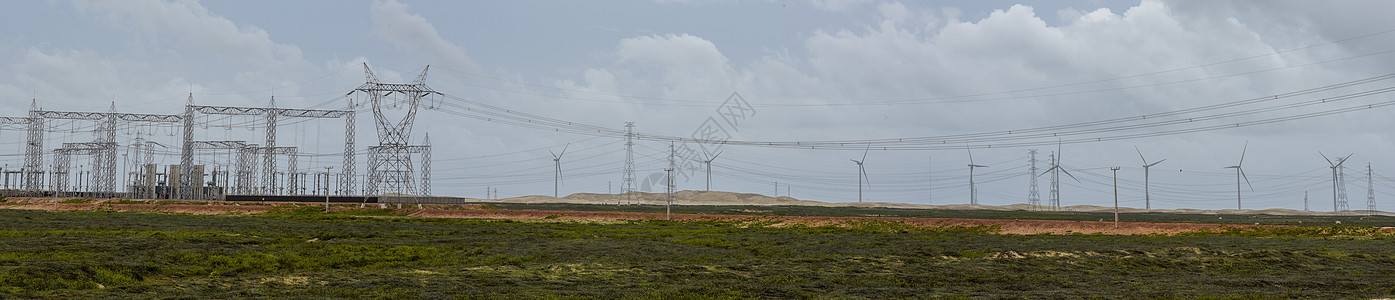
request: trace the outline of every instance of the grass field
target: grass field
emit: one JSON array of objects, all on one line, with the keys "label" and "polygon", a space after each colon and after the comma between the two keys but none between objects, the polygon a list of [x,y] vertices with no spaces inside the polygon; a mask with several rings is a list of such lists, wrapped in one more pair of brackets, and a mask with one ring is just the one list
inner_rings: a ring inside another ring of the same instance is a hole
[{"label": "grass field", "polygon": [[[709,205],[690,205],[686,206],[673,206],[673,213],[803,216],[858,217],[868,216],[879,217],[962,218],[993,219],[1052,220],[1087,221],[1113,220],[1115,214],[1108,212],[1089,212],[1047,211],[1039,212],[1017,211],[972,210],[902,209],[895,208],[857,207],[782,206]],[[1159,213],[1124,213],[1120,219],[1127,222],[1195,223],[1218,224],[1306,225],[1349,226],[1395,226],[1395,217],[1351,215],[1345,216],[1296,216],[1274,215],[1227,215]],[[608,211],[664,213],[664,206],[640,205],[601,205],[550,203],[533,204],[511,203],[477,203],[502,209],[540,210]]]},{"label": "grass field", "polygon": [[[387,298],[962,298],[1366,298],[1395,296],[1395,242],[1395,236],[1370,226],[1272,228],[1259,230],[1228,230],[1171,235],[1006,235],[991,227],[921,227],[875,221],[833,226],[775,226],[755,221],[609,221],[432,219],[395,216],[391,210],[360,210],[324,215],[309,207],[258,215],[195,215],[129,212],[0,210],[0,296],[27,298],[165,298],[324,297]],[[684,212],[763,214],[838,214],[992,218],[1024,218],[1034,213],[824,208],[683,207]],[[1125,219],[1203,219],[1217,216],[1128,214]],[[613,206],[537,206],[541,209],[617,209]],[[1331,221],[1322,217],[1289,217],[1310,224]],[[1102,216],[1067,214],[1063,217],[1091,220]],[[1342,217],[1375,224],[1381,218]]]}]

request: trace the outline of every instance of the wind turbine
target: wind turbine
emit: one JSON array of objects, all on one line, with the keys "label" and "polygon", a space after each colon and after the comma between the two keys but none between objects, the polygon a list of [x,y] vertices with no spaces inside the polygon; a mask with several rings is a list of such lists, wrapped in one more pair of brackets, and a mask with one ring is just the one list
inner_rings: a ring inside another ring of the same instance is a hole
[{"label": "wind turbine", "polygon": [[[858,174],[859,182],[859,202],[863,202],[862,193],[862,188],[864,179],[867,179],[864,166],[864,162],[868,152],[870,149],[870,144],[867,149],[864,151],[864,155],[861,160],[850,160],[856,163],[858,167],[859,171],[859,176]],[[866,180],[869,187],[870,187],[870,180]]]},{"label": "wind turbine", "polygon": [[1140,156],[1143,161],[1144,166],[1142,166],[1145,170],[1145,209],[1151,209],[1150,203],[1149,180],[1149,168],[1162,162],[1167,159],[1163,159],[1150,164],[1144,157],[1141,153],[1137,146],[1135,146],[1136,150]]},{"label": "wind turbine", "polygon": [[966,144],[966,149],[968,152],[970,162],[967,166],[969,167],[970,173],[970,187],[971,205],[978,205],[976,188],[974,178],[974,170],[979,167],[987,167],[989,166],[974,164],[973,160],[971,148]]},{"label": "wind turbine", "polygon": [[555,168],[554,187],[554,196],[555,198],[559,196],[559,189],[561,178],[560,174],[562,169],[560,165],[560,158],[564,155],[566,150],[569,146],[568,143],[560,153],[553,153],[550,149],[549,151],[554,157]]},{"label": "wind turbine", "polygon": [[1333,173],[1333,175],[1334,213],[1341,213],[1342,211],[1338,204],[1339,200],[1338,193],[1338,187],[1340,183],[1340,179],[1338,175],[1338,172],[1344,162],[1351,157],[1354,153],[1350,154],[1346,157],[1339,158],[1335,163],[1320,152],[1319,152],[1329,163]]},{"label": "wind turbine", "polygon": [[703,162],[706,164],[707,178],[706,183],[707,181],[707,191],[711,191],[711,164],[713,160],[719,156],[722,152],[719,151],[717,154],[712,156]]},{"label": "wind turbine", "polygon": [[1038,175],[1037,176],[1045,175],[1047,173],[1053,173],[1051,195],[1054,209],[1059,209],[1060,205],[1059,184],[1059,174],[1063,172],[1070,177],[1079,183],[1081,182],[1060,165],[1060,161],[1062,160],[1063,154],[1061,150],[1061,143],[1058,139],[1058,150],[1052,154],[1052,167]]},{"label": "wind turbine", "polygon": [[1247,151],[1247,146],[1248,142],[1246,142],[1244,148],[1242,148],[1242,155],[1238,164],[1237,165],[1224,167],[1225,168],[1232,168],[1236,169],[1237,175],[1237,209],[1242,209],[1241,200],[1241,195],[1240,182],[1241,178],[1244,178],[1246,184],[1250,186],[1251,190],[1254,191],[1252,184],[1248,180],[1247,176],[1243,173],[1243,161],[1245,154]]}]

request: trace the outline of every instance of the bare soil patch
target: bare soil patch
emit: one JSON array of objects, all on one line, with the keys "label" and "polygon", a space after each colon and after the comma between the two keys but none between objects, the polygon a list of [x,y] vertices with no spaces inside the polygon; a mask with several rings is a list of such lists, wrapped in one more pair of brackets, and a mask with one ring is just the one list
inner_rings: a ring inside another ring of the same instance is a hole
[{"label": "bare soil patch", "polygon": [[[899,222],[927,227],[950,226],[996,226],[1005,234],[1094,234],[1172,234],[1235,227],[1255,227],[1251,225],[1234,225],[1173,223],[1121,222],[1117,226],[1112,222],[1045,220],[966,219],[954,218],[866,217],[778,216],[711,214],[673,214],[672,220],[706,220],[774,222],[775,226],[798,224],[813,226],[836,225],[870,221]],[[140,201],[99,199],[84,203],[62,203],[82,200],[39,198],[7,198],[0,208],[35,210],[90,210],[139,211],[198,214],[258,214],[280,209],[312,208],[321,206],[313,203],[283,202],[176,201]],[[333,211],[350,211],[364,209],[394,209],[394,215],[406,215],[411,217],[450,218],[514,219],[518,220],[545,219],[599,221],[634,220],[661,220],[667,218],[661,213],[587,211],[482,209],[482,205],[460,204],[423,204],[419,210],[416,204],[404,204],[400,208],[395,204],[382,205],[376,204],[332,204]]]},{"label": "bare soil patch", "polygon": [[[924,226],[997,226],[1006,234],[1068,234],[1075,233],[1090,234],[1094,233],[1113,234],[1172,234],[1230,227],[1252,227],[1252,225],[1234,225],[1175,223],[1119,222],[1117,229],[1113,222],[1066,221],[1050,220],[1016,220],[937,218],[875,217],[838,217],[792,216],[720,215],[710,214],[673,214],[672,220],[733,220],[774,221],[809,225],[813,226],[842,224],[863,221],[884,221],[899,222]],[[596,221],[621,220],[664,220],[666,215],[654,213],[574,211],[540,210],[450,210],[424,209],[411,214],[411,216],[445,218],[537,219],[585,220]]]}]

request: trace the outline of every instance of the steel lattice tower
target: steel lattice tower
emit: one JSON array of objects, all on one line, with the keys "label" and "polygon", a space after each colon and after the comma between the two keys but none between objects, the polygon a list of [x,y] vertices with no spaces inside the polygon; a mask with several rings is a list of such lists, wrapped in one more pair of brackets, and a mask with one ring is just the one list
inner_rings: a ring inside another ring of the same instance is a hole
[{"label": "steel lattice tower", "polygon": [[[675,149],[674,142],[670,142],[670,146],[669,165],[667,169],[666,183],[667,199],[667,203],[670,207],[674,199],[674,193],[676,185],[676,182],[672,176],[672,172],[676,170],[675,159]],[[778,184],[777,182],[776,194],[778,198]]]},{"label": "steel lattice tower", "polygon": [[[180,115],[163,115],[116,113],[113,104],[110,112],[67,112],[38,110],[35,100],[26,121],[29,130],[26,143],[25,166],[25,188],[35,191],[40,190],[44,181],[43,156],[43,135],[45,119],[60,119],[96,121],[93,142],[63,143],[61,155],[92,155],[92,190],[114,196],[116,184],[116,159],[117,147],[115,141],[117,121],[157,122],[174,123],[182,120]],[[61,170],[56,168],[51,175],[56,175],[58,171],[67,174],[66,167]],[[56,156],[54,164],[62,163]],[[59,154],[56,148],[55,155]]]},{"label": "steel lattice tower", "polygon": [[355,121],[355,104],[350,100],[349,106],[346,110],[347,114],[345,117],[346,124],[345,135],[345,142],[343,156],[343,162],[341,168],[341,178],[339,181],[339,195],[352,195],[356,189],[356,178],[355,139],[356,132]]},{"label": "steel lattice tower", "polygon": [[274,192],[276,183],[276,159],[274,151],[269,151],[276,148],[277,126],[277,121],[279,114],[275,112],[276,108],[273,95],[270,100],[268,107],[268,113],[265,114],[266,121],[266,125],[264,145],[269,150],[263,152],[263,159],[262,190],[258,193],[263,194],[280,194]]},{"label": "steel lattice tower", "polygon": [[1028,200],[1030,206],[1035,210],[1040,210],[1040,205],[1039,188],[1038,188],[1036,159],[1037,149],[1029,149],[1030,163],[1029,175],[1030,181]]},{"label": "steel lattice tower", "polygon": [[1368,163],[1368,185],[1367,208],[1367,215],[1371,215],[1376,211],[1375,197],[1373,185],[1373,172],[1370,163]]},{"label": "steel lattice tower", "polygon": [[621,193],[625,195],[626,204],[631,204],[633,200],[633,194],[635,182],[633,148],[634,144],[633,140],[634,136],[633,130],[634,126],[634,122],[626,122],[626,153],[625,164],[622,178]]},{"label": "steel lattice tower", "polygon": [[1345,186],[1345,182],[1344,178],[1345,168],[1341,166],[1338,166],[1338,173],[1337,182],[1338,186],[1337,193],[1337,210],[1339,214],[1345,214],[1349,209],[1347,193]]},{"label": "steel lattice tower", "polygon": [[[374,116],[375,125],[379,138],[379,146],[369,147],[369,157],[367,195],[388,192],[399,194],[417,194],[418,188],[414,183],[414,172],[410,156],[415,153],[422,154],[424,160],[429,157],[429,145],[409,145],[411,131],[415,121],[418,107],[422,98],[431,95],[442,95],[425,84],[429,68],[424,68],[411,84],[393,84],[381,83],[365,62],[366,82],[351,93],[367,93]],[[396,106],[405,104],[405,115],[397,121],[390,120],[383,110],[384,105]],[[422,182],[421,191],[429,191],[429,182]],[[393,94],[399,95],[391,98],[392,103],[383,103]],[[423,171],[429,168],[429,163],[423,162]],[[429,180],[429,175],[423,174],[422,180]]]},{"label": "steel lattice tower", "polygon": [[44,120],[38,107],[36,100],[32,100],[30,111],[29,110],[25,158],[23,167],[24,183],[23,185],[26,190],[33,191],[40,191],[44,182],[43,163],[43,158],[44,152],[42,144],[43,142]]},{"label": "steel lattice tower", "polygon": [[420,195],[425,196],[431,195],[430,174],[431,160],[431,144],[428,133],[424,137],[423,148],[421,150],[422,163],[421,174],[421,188]]},{"label": "steel lattice tower", "polygon": [[97,141],[103,143],[103,150],[95,157],[97,158],[94,162],[94,171],[97,175],[96,181],[97,185],[97,191],[108,193],[109,196],[116,192],[117,162],[116,156],[118,148],[116,141],[117,117],[115,110],[115,105],[113,101],[110,107],[108,114],[98,127],[98,133]]},{"label": "steel lattice tower", "polygon": [[[346,118],[349,128],[353,128],[353,110],[320,110],[276,108],[273,96],[267,108],[193,105],[192,96],[186,105],[184,144],[182,159],[188,159],[187,163],[192,164],[193,151],[200,146],[199,142],[192,139],[194,113],[220,115],[261,116],[266,120],[265,147],[252,144],[243,144],[244,146],[234,147],[230,144],[224,145],[224,149],[237,150],[237,167],[236,176],[238,185],[235,191],[240,194],[292,194],[301,187],[297,169],[297,147],[276,147],[277,123],[281,118]],[[277,180],[277,155],[286,157],[288,164],[285,181]],[[353,149],[353,133],[351,129],[345,129],[345,149]],[[259,181],[252,178],[258,171],[258,165],[254,161],[258,156],[262,159],[260,172],[262,176]],[[346,184],[352,186],[353,178],[346,176],[340,180],[341,187]],[[287,182],[285,193],[278,192],[277,187],[278,182]],[[346,174],[352,174],[352,163],[345,168]],[[191,168],[189,180],[195,179]],[[352,151],[345,154],[352,158]],[[199,186],[192,186],[190,191]]]},{"label": "steel lattice tower", "polygon": [[[186,183],[194,178],[193,161],[193,142],[194,112],[192,90],[186,101],[184,113],[182,119],[183,125],[181,154],[180,155],[180,167],[179,182]],[[194,194],[192,191],[197,187],[202,185],[202,183],[192,184],[180,184],[181,191],[175,193],[181,197]]]},{"label": "steel lattice tower", "polygon": [[1049,199],[1050,203],[1049,204],[1053,211],[1060,209],[1059,188],[1059,173],[1060,171],[1059,164],[1056,160],[1054,151],[1049,157],[1052,162],[1053,167],[1051,179],[1051,183]]}]

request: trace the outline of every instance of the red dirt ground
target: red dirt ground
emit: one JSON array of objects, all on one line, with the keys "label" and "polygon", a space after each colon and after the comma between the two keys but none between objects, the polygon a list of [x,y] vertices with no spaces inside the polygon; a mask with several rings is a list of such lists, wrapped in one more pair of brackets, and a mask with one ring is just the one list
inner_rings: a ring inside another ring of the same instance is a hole
[{"label": "red dirt ground", "polygon": [[[1068,221],[1050,220],[962,219],[948,218],[772,216],[696,214],[673,214],[673,220],[731,220],[772,221],[810,225],[827,225],[861,221],[888,221],[927,226],[999,226],[1004,234],[1068,234],[1072,233],[1137,234],[1172,234],[1230,227],[1253,227],[1248,225],[1226,225],[1210,224],[1121,222],[1116,229],[1113,222]],[[283,202],[241,202],[209,201],[199,205],[194,201],[180,201],[173,203],[154,201],[138,201],[142,203],[115,203],[111,200],[94,200],[90,203],[56,203],[52,198],[19,198],[7,198],[0,208],[36,210],[85,210],[142,211],[212,215],[217,214],[251,214],[264,213],[276,209],[291,209],[301,207],[322,207],[311,203]],[[559,220],[605,221],[620,220],[653,220],[664,219],[666,215],[658,213],[537,210],[515,210],[481,209],[479,205],[451,205],[429,204],[418,210],[415,205],[408,204],[399,209],[394,205],[385,206],[412,217],[443,218],[522,219],[547,219],[553,216]],[[342,211],[361,209],[355,204],[333,204],[333,210]],[[380,209],[378,204],[367,204],[366,209]],[[57,199],[61,202],[67,199]]]},{"label": "red dirt ground", "polygon": [[[720,215],[706,214],[673,214],[673,220],[734,220],[777,221],[815,225],[839,224],[851,221],[885,221],[900,222],[925,226],[986,226],[999,225],[1004,234],[1039,234],[1043,233],[1058,234],[1080,233],[1131,234],[1171,234],[1229,227],[1252,227],[1244,225],[1232,225],[1177,223],[1121,222],[1116,229],[1113,222],[1037,220],[927,218],[889,217],[838,217],[792,216]],[[656,213],[573,211],[533,210],[457,210],[426,209],[413,212],[411,216],[443,218],[534,219],[544,219],[550,216],[563,220],[650,220],[665,219],[664,214]]]}]

